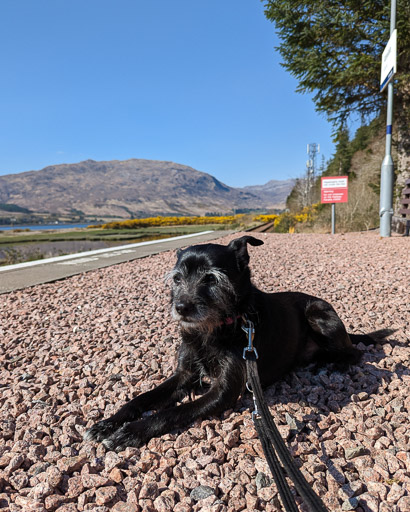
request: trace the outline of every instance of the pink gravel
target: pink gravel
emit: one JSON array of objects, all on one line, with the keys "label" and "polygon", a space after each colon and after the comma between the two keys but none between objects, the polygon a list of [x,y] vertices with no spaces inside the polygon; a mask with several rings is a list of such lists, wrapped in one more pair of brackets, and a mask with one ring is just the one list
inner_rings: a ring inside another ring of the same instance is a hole
[{"label": "pink gravel", "polygon": [[[107,511],[200,511],[282,510],[250,418],[251,398],[246,396],[220,418],[206,418],[184,430],[158,437],[139,449],[129,448],[122,453],[107,452],[103,445],[82,441],[82,433],[96,421],[111,414],[134,394],[152,388],[172,373],[179,339],[177,325],[171,320],[163,277],[176,261],[174,251],[145,258],[0,296],[0,510],[36,512]],[[384,328],[396,329],[385,344],[366,347],[362,362],[344,374],[332,372],[331,367],[299,369],[266,391],[266,398],[276,422],[311,486],[321,495],[330,511],[410,512],[410,455],[409,238],[380,239],[376,233],[355,233],[343,235],[257,234],[266,244],[250,249],[254,282],[265,291],[299,290],[330,300],[350,331],[366,333]],[[224,244],[233,236],[219,240]]]}]

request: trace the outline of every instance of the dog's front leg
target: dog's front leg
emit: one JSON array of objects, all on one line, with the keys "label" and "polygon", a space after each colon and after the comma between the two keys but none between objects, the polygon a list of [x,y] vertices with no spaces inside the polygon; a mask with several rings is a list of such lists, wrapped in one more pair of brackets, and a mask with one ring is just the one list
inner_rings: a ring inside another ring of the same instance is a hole
[{"label": "dog's front leg", "polygon": [[236,359],[229,361],[225,360],[221,374],[212,383],[207,393],[196,400],[166,409],[160,411],[148,418],[128,423],[114,432],[111,436],[103,440],[103,444],[111,450],[121,451],[128,446],[133,446],[137,447],[147,442],[153,437],[157,437],[173,430],[182,428],[198,419],[219,414],[229,408],[233,407],[244,388],[244,368],[242,362]]},{"label": "dog's front leg", "polygon": [[112,435],[114,432],[125,424],[133,421],[141,416],[144,412],[163,407],[180,399],[184,392],[184,389],[190,386],[191,374],[182,370],[177,370],[174,375],[152,390],[137,396],[124,405],[120,410],[109,418],[101,421],[92,426],[84,435],[84,440],[94,440],[101,441]]}]

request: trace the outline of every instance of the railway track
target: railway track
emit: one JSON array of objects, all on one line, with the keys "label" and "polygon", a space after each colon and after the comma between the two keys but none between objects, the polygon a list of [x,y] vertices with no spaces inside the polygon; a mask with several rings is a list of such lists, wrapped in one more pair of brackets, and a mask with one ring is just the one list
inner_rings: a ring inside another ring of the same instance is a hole
[{"label": "railway track", "polygon": [[267,232],[274,226],[274,222],[272,220],[271,222],[267,222],[258,226],[245,230],[248,232],[257,232],[262,233]]}]

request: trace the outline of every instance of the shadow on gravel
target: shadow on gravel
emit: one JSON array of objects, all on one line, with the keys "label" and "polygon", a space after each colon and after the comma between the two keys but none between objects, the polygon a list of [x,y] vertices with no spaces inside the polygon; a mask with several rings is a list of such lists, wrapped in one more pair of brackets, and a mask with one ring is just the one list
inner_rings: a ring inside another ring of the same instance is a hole
[{"label": "shadow on gravel", "polygon": [[[267,404],[275,410],[275,405],[285,405],[288,410],[296,416],[300,416],[298,409],[310,409],[309,414],[304,414],[301,421],[292,420],[287,414],[286,420],[290,428],[290,432],[287,441],[291,441],[296,438],[300,441],[304,441],[307,434],[312,431],[312,427],[332,413],[340,413],[348,404],[368,401],[380,394],[386,393],[392,381],[398,379],[402,381],[404,376],[410,375],[410,369],[400,362],[391,363],[391,355],[386,353],[382,347],[390,344],[392,352],[396,347],[407,347],[406,343],[391,339],[373,346],[357,345],[363,352],[362,362],[357,365],[349,366],[343,372],[332,364],[322,365],[312,364],[304,368],[297,369],[273,385],[264,390],[264,394]],[[253,401],[251,395],[247,392],[238,403],[237,408],[253,410]],[[379,407],[372,405],[373,414],[383,414],[383,406]],[[321,436],[321,429],[317,428],[317,435]]]},{"label": "shadow on gravel", "polygon": [[[322,365],[312,364],[304,368],[298,368],[278,382],[264,390],[267,403],[273,407],[277,404],[298,404],[303,407],[312,407],[316,414],[326,415],[331,412],[338,413],[349,403],[365,400],[378,393],[380,387],[384,388],[394,379],[410,374],[410,370],[400,362],[396,363],[392,369],[385,363],[391,357],[383,350],[382,346],[389,345],[394,349],[394,347],[407,347],[406,343],[391,339],[373,346],[357,345],[363,352],[362,360],[359,364],[346,367],[342,370],[334,364],[328,364]],[[250,395],[248,392],[243,399],[247,405],[251,403]],[[365,398],[363,393],[368,394]]]},{"label": "shadow on gravel", "polygon": [[[333,450],[328,447],[334,437],[330,428],[335,425],[334,420],[328,416],[333,413],[341,413],[344,408],[353,402],[358,404],[358,410],[364,417],[357,420],[357,424],[365,422],[366,416],[386,416],[384,399],[378,404],[377,396],[389,393],[389,386],[394,380],[403,381],[403,376],[410,376],[410,368],[399,361],[395,362],[392,353],[395,347],[408,347],[405,343],[390,338],[374,346],[358,346],[364,353],[360,364],[348,367],[344,372],[335,369],[333,364],[319,366],[313,364],[308,367],[296,370],[277,383],[265,389],[265,398],[269,406],[275,411],[275,406],[285,406],[285,411],[280,407],[281,424],[275,421],[280,429],[286,420],[288,428],[284,427],[282,434],[289,432],[286,442],[296,459],[304,453],[314,453],[336,482],[344,486],[345,492],[354,496],[356,492],[350,487],[351,483],[346,477],[346,472],[355,472],[355,465],[345,453],[345,464],[334,463],[333,459],[340,461],[342,447],[335,442]],[[353,457],[370,455],[370,450],[359,443],[349,456]],[[247,392],[239,405],[253,410],[252,396]],[[344,416],[340,414],[336,420],[335,430],[343,426]],[[352,410],[348,412],[345,419],[356,421]],[[312,443],[308,436],[313,433],[319,441]],[[384,350],[383,345],[390,345],[391,349]]]}]

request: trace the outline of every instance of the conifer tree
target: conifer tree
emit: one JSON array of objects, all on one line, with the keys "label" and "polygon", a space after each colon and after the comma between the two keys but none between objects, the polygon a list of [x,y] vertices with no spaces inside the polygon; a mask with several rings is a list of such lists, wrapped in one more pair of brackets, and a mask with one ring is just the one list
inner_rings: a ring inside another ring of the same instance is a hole
[{"label": "conifer tree", "polygon": [[[386,104],[386,93],[379,93],[381,57],[390,34],[390,2],[382,0],[263,0],[265,4],[265,16],[275,24],[280,41],[278,49],[283,59],[283,65],[298,81],[297,92],[311,92],[318,111],[325,113],[339,135],[346,125],[347,120],[355,115],[369,120],[383,112]],[[406,175],[410,172],[410,0],[397,0],[398,57],[394,105],[399,171]]]},{"label": "conifer tree", "polygon": [[[284,60],[283,66],[299,80],[298,92],[315,92],[314,100],[319,111],[325,112],[339,126],[354,112],[364,115],[371,115],[379,111],[385,102],[385,95],[379,93],[380,67],[382,52],[389,38],[390,16],[390,3],[383,0],[267,0],[265,12],[267,18],[274,22],[281,41],[279,50]],[[396,82],[397,94],[401,100],[403,89],[408,87],[410,76],[410,0],[398,0],[397,26],[399,35],[398,42],[398,73]]]}]

